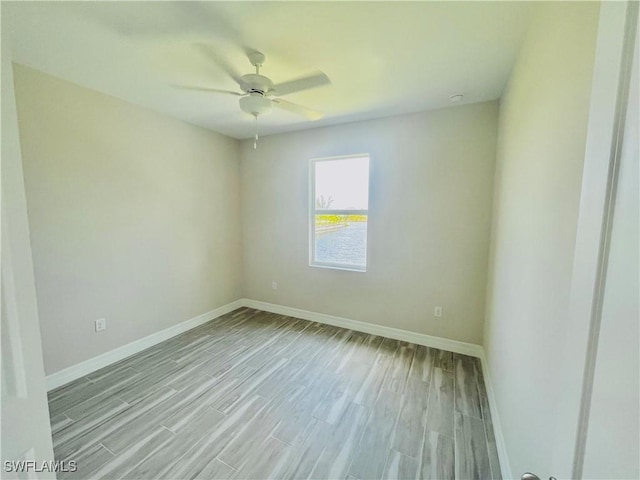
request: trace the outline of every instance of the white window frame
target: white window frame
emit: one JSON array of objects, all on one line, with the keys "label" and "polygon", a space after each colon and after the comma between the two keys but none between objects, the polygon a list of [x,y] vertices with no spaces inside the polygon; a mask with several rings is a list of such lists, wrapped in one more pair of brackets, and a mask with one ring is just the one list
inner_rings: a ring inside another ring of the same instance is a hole
[{"label": "white window frame", "polygon": [[[369,251],[368,246],[368,242],[369,230],[368,226],[369,216],[369,207],[365,210],[331,209],[327,210],[316,210],[315,177],[315,167],[316,163],[326,161],[342,160],[366,157],[369,161],[369,176],[368,181],[370,190],[371,164],[371,155],[366,153],[338,156],[317,158],[309,160],[309,267],[315,267],[350,271],[363,273],[367,271]],[[344,264],[328,262],[321,262],[315,261],[315,218],[316,214],[337,215],[367,215],[367,233],[365,239],[365,265],[362,267],[351,264]],[[370,191],[367,199],[367,206],[370,200]]]}]

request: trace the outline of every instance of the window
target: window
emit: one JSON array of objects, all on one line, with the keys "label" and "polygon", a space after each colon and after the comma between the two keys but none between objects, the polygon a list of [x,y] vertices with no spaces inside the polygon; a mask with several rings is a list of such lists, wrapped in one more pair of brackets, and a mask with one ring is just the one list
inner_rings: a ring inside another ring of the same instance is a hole
[{"label": "window", "polygon": [[337,157],[312,160],[310,166],[310,265],[315,266],[360,271],[366,271],[367,257],[367,231],[369,188],[369,156],[365,154],[345,157]]}]

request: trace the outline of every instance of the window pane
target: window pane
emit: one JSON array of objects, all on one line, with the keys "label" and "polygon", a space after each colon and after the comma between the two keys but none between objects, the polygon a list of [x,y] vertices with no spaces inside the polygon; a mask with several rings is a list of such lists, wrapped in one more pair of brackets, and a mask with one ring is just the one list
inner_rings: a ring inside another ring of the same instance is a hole
[{"label": "window pane", "polygon": [[315,262],[330,263],[362,268],[366,268],[367,215],[315,215]]},{"label": "window pane", "polygon": [[355,157],[353,158],[319,161],[315,163],[315,202],[317,210],[330,209],[355,210],[368,210],[369,157]]}]

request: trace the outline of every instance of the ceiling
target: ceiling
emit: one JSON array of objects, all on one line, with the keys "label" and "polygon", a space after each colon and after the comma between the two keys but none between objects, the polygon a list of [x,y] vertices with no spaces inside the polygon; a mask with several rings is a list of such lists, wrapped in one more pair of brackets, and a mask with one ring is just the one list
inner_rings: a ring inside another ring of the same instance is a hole
[{"label": "ceiling", "polygon": [[14,61],[70,81],[236,138],[250,138],[254,133],[253,119],[239,109],[238,97],[176,89],[171,84],[185,84],[237,90],[236,83],[196,46],[204,43],[242,74],[253,70],[245,54],[249,49],[259,50],[267,56],[261,72],[277,83],[322,70],[333,84],[289,95],[285,99],[324,112],[324,119],[313,122],[279,109],[259,118],[259,130],[263,135],[450,106],[450,95],[464,92],[463,104],[497,99],[501,94],[529,22],[531,3],[525,2],[193,2],[2,2],[2,35],[10,35]]}]

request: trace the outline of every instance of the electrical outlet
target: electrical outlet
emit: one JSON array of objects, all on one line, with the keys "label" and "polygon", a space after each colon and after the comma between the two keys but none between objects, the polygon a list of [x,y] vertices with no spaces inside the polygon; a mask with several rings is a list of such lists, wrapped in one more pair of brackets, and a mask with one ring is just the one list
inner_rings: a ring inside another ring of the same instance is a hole
[{"label": "electrical outlet", "polygon": [[442,307],[440,306],[435,306],[434,309],[434,317],[442,317]]},{"label": "electrical outlet", "polygon": [[100,332],[105,330],[106,328],[106,320],[105,318],[101,318],[94,321],[95,327],[95,332]]},{"label": "electrical outlet", "polygon": [[278,285],[276,281],[272,281],[271,284],[271,286],[272,290],[276,290],[278,289]]}]

